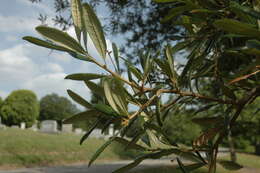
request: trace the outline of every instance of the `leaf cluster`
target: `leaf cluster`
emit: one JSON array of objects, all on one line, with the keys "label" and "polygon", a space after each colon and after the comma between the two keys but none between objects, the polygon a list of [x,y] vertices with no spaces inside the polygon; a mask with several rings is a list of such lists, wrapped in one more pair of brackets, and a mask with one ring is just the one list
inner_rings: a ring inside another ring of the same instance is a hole
[{"label": "leaf cluster", "polygon": [[[145,51],[139,53],[139,65],[134,65],[119,54],[115,44],[113,44],[113,55],[107,49],[103,30],[99,21],[91,6],[78,0],[71,0],[71,10],[77,39],[72,38],[65,32],[46,26],[40,26],[36,27],[37,32],[43,36],[45,40],[32,37],[24,37],[24,39],[37,45],[69,53],[73,57],[99,67],[106,72],[102,74],[85,73],[73,74],[66,77],[68,79],[82,81],[92,92],[100,97],[102,101],[97,103],[91,103],[75,92],[68,90],[68,94],[76,102],[88,109],[69,118],[64,122],[71,122],[89,120],[94,120],[93,126],[89,130],[82,138],[80,144],[84,142],[95,128],[102,128],[103,133],[113,123],[119,131],[96,151],[89,163],[90,166],[106,148],[110,144],[114,142],[122,143],[127,148],[133,148],[146,152],[133,162],[114,172],[124,172],[136,166],[146,159],[158,159],[168,155],[175,154],[180,168],[183,172],[190,172],[190,166],[182,164],[181,157],[190,160],[195,164],[194,169],[204,166],[208,166],[208,173],[216,172],[216,159],[219,145],[223,140],[229,131],[235,124],[243,109],[254,101],[260,94],[260,90],[258,78],[259,66],[259,4],[255,2],[244,1],[240,2],[233,0],[228,1],[174,0],[154,0],[158,3],[166,3],[172,8],[161,22],[170,22],[174,25],[179,25],[185,28],[185,36],[182,41],[174,45],[167,45],[155,54]],[[163,129],[169,115],[186,111],[194,111],[194,115],[201,115],[192,121],[203,126],[202,134],[194,138],[192,147],[183,147],[176,143]],[[88,33],[99,53],[100,58],[89,55],[87,49],[87,35]],[[126,133],[137,120],[142,126],[130,140],[124,138]],[[175,58],[180,51],[187,51],[186,64],[177,66]],[[222,114],[206,116],[202,113],[216,107]],[[121,64],[122,60],[126,65],[126,76],[121,73]],[[107,66],[108,58],[114,63],[114,70]],[[213,83],[215,87],[214,92],[204,83]],[[167,103],[162,99],[170,95],[170,99]],[[206,152],[206,158],[201,157],[201,152]],[[129,111],[129,107],[135,107],[135,111]],[[81,39],[85,41],[81,45]],[[104,60],[102,64],[99,59]],[[100,84],[96,84],[97,79]]]}]

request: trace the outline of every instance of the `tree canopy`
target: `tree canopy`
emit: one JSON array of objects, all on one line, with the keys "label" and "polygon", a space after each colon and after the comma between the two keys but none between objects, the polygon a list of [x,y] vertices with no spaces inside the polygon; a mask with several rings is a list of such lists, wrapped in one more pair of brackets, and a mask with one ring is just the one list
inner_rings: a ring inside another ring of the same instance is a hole
[{"label": "tree canopy", "polygon": [[[106,72],[101,74],[81,73],[69,75],[66,79],[83,81],[92,92],[103,98],[103,102],[91,103],[69,89],[68,93],[72,99],[88,109],[83,112],[75,115],[67,120],[82,120],[96,118],[92,128],[82,137],[80,144],[84,142],[95,128],[102,126],[104,130],[108,128],[110,124],[117,124],[119,130],[118,134],[109,139],[95,153],[89,163],[89,166],[95,161],[105,148],[113,142],[123,143],[128,148],[145,151],[144,155],[138,158],[131,163],[115,171],[115,173],[124,172],[136,166],[144,160],[150,158],[155,159],[175,153],[181,171],[185,173],[199,167],[207,167],[209,173],[216,172],[217,157],[219,145],[227,138],[246,108],[255,102],[260,95],[259,71],[260,65],[260,33],[259,16],[260,6],[259,1],[241,1],[231,0],[227,1],[215,0],[210,1],[192,0],[155,0],[155,2],[167,5],[170,9],[168,14],[164,16],[163,21],[168,22],[173,26],[182,26],[184,35],[182,40],[176,44],[167,44],[162,49],[158,49],[157,54],[151,53],[148,48],[138,55],[140,64],[136,65],[118,55],[117,45],[113,43],[113,55],[108,52],[103,30],[101,24],[90,5],[86,3],[82,4],[80,0],[72,0],[72,16],[77,36],[77,40],[60,30],[46,26],[39,26],[35,28],[47,41],[33,37],[24,37],[24,39],[37,45],[69,53],[73,57],[80,60],[84,63],[90,63],[99,67]],[[183,146],[173,141],[163,129],[170,115],[180,113],[189,113],[194,112],[191,120],[203,127],[200,136],[194,136],[192,146]],[[86,42],[86,33],[88,33],[100,55],[103,60],[90,56],[81,41],[82,37]],[[124,138],[126,133],[137,120],[141,126],[133,138],[129,140]],[[184,52],[185,63],[177,65],[175,61],[176,57],[179,52]],[[127,73],[123,75],[120,71],[120,58],[126,63]],[[192,161],[197,166],[183,165],[181,157]],[[111,60],[114,64],[114,68],[109,68],[106,63]],[[101,86],[96,84],[93,80],[100,80]],[[230,166],[238,165],[233,162],[227,162]],[[206,152],[206,158],[202,158],[200,154]],[[166,103],[163,98],[171,98]],[[135,107],[134,111],[128,108]]]},{"label": "tree canopy", "polygon": [[60,96],[54,93],[53,94],[49,94],[41,98],[40,103],[40,113],[39,120],[55,120],[59,122],[79,112],[78,108],[68,99],[65,97]]},{"label": "tree canopy", "polygon": [[0,110],[2,118],[4,124],[9,125],[20,125],[21,122],[25,122],[27,127],[28,127],[32,126],[36,119],[38,118],[39,114],[39,105],[36,94],[35,96],[35,93],[29,90],[16,90],[11,93],[5,100]]}]

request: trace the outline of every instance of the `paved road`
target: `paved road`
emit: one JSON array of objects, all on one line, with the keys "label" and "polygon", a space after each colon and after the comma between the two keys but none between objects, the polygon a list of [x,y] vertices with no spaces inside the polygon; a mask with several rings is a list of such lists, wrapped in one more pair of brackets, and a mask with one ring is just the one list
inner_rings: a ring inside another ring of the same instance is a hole
[{"label": "paved road", "polygon": [[[130,161],[122,161],[118,162],[106,163],[98,164],[94,165],[89,168],[85,165],[67,166],[50,167],[32,168],[25,169],[11,170],[0,170],[0,173],[111,173],[112,171],[117,169],[127,164],[128,163],[130,163]],[[149,167],[154,167],[163,165],[167,165],[171,164],[170,160],[149,160],[145,161],[135,169],[141,169]]]}]

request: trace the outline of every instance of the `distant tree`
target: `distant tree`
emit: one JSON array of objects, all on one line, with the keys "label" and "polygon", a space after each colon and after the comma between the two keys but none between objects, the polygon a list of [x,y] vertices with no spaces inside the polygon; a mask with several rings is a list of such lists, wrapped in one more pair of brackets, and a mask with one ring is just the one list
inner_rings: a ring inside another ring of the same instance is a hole
[{"label": "distant tree", "polygon": [[54,93],[44,96],[40,101],[40,113],[39,120],[55,120],[59,122],[59,124],[62,120],[67,118],[73,115],[78,112],[79,112],[78,108],[68,99],[66,97],[60,96]]},{"label": "distant tree", "polygon": [[35,121],[38,117],[39,113],[39,104],[37,100],[37,97],[35,93],[29,90],[16,90],[11,93],[5,100],[1,107],[0,112],[1,115],[3,119],[3,122],[7,125],[18,125],[22,122],[25,122],[27,127],[28,127],[32,126]]},{"label": "distant tree", "polygon": [[[3,103],[3,100],[0,96],[0,111],[1,109],[1,107]],[[0,118],[1,116],[1,111],[0,112]]]}]

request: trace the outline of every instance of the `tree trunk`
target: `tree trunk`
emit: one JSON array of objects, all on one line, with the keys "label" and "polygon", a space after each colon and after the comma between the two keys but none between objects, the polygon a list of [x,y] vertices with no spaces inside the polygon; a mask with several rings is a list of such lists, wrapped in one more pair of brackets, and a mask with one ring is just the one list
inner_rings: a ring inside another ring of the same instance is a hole
[{"label": "tree trunk", "polygon": [[255,154],[260,156],[260,142],[257,142],[255,145]]},{"label": "tree trunk", "polygon": [[237,160],[236,151],[235,150],[234,141],[232,137],[231,131],[229,131],[228,136],[228,140],[230,151],[230,157],[232,162],[236,162]]}]

